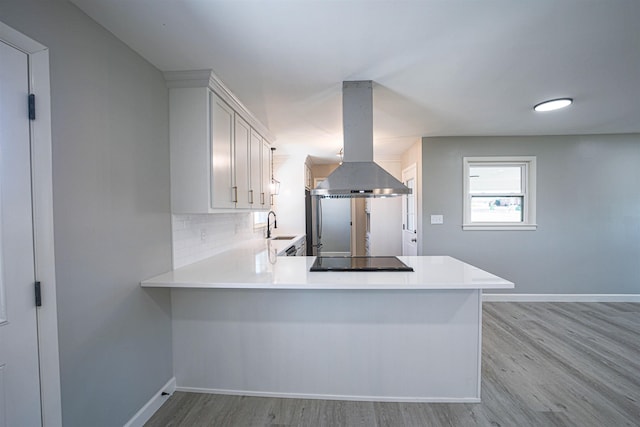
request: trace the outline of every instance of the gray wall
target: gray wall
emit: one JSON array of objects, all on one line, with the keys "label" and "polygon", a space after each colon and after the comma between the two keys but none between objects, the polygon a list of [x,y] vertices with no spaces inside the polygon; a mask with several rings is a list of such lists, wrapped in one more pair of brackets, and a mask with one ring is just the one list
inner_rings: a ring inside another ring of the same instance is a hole
[{"label": "gray wall", "polygon": [[161,73],[67,1],[1,0],[0,20],[50,48],[52,119],[54,220],[63,420],[64,426],[123,426],[172,376],[170,293],[165,290],[142,290],[138,281],[171,269],[169,184],[168,95]]},{"label": "gray wall", "polygon": [[[424,255],[451,255],[516,283],[515,293],[601,294],[640,293],[640,134],[620,135],[501,137],[471,137],[423,138],[423,191]],[[462,231],[462,156],[533,155],[537,157],[537,231]],[[444,214],[444,225],[430,225],[430,214]]]}]

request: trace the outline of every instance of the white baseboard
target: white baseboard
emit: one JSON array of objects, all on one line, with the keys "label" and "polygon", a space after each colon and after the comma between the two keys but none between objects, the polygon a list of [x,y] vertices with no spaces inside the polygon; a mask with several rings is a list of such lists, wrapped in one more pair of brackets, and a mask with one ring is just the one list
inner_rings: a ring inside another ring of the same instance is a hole
[{"label": "white baseboard", "polygon": [[305,399],[337,400],[352,401],[402,402],[431,403],[479,403],[480,399],[476,397],[458,398],[434,397],[436,398],[426,397],[408,397],[380,396],[331,395],[325,394],[287,393],[263,392],[237,390],[199,388],[189,387],[176,387],[176,391],[199,393],[229,395],[236,395],[260,397],[290,398]]},{"label": "white baseboard", "polygon": [[[171,395],[176,389],[176,380],[174,376],[137,412],[123,427],[143,427],[144,425]],[[169,394],[163,396],[162,392]]]},{"label": "white baseboard", "polygon": [[499,294],[483,293],[482,298],[483,302],[640,302],[640,294]]}]

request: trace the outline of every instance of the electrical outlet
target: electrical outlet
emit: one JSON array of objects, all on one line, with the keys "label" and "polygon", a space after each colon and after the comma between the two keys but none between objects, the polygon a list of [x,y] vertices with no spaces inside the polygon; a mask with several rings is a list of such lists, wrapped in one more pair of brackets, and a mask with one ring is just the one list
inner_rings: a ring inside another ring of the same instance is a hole
[{"label": "electrical outlet", "polygon": [[206,229],[201,229],[200,232],[201,241],[205,242],[207,238],[207,234]]},{"label": "electrical outlet", "polygon": [[443,215],[431,215],[431,224],[444,224]]}]

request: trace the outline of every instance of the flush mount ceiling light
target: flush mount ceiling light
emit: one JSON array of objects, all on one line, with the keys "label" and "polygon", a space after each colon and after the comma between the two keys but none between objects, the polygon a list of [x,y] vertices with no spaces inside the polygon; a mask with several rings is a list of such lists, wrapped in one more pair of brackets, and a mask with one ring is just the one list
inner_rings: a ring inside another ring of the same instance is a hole
[{"label": "flush mount ceiling light", "polygon": [[545,101],[538,104],[534,106],[534,110],[540,112],[551,111],[559,109],[564,108],[572,104],[573,100],[572,98],[559,98]]}]

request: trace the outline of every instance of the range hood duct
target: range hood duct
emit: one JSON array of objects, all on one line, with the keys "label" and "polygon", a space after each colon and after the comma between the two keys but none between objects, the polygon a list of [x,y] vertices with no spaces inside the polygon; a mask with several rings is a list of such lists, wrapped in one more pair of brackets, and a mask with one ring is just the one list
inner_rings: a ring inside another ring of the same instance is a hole
[{"label": "range hood duct", "polygon": [[310,191],[312,195],[323,197],[340,198],[367,197],[390,197],[411,194],[411,190],[373,161],[373,81],[344,81],[343,86],[343,113],[344,147],[343,163],[313,190]]}]

